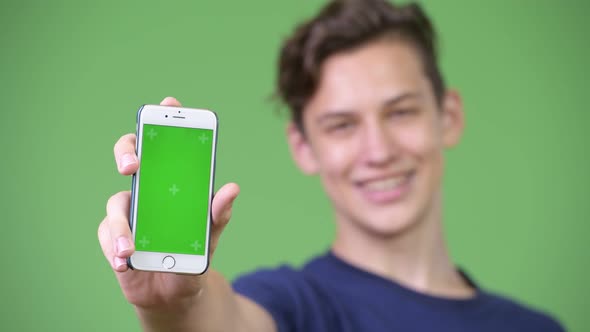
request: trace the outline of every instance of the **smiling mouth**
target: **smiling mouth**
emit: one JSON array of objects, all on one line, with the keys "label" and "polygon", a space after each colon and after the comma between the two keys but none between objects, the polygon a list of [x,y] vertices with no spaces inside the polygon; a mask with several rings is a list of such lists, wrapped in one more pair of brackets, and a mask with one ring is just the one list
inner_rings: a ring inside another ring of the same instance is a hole
[{"label": "smiling mouth", "polygon": [[366,180],[357,184],[362,194],[368,201],[379,204],[384,203],[388,203],[396,201],[400,199],[409,191],[412,180],[415,174],[415,171],[411,171],[400,175],[378,178],[376,179]]},{"label": "smiling mouth", "polygon": [[367,190],[374,191],[381,191],[390,190],[394,189],[407,180],[407,176],[401,176],[397,177],[385,179],[367,182],[364,186]]}]

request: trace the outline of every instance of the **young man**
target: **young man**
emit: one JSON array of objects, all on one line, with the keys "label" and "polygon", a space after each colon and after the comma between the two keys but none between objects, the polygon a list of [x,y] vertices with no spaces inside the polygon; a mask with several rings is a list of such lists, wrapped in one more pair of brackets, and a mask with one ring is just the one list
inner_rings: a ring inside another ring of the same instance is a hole
[{"label": "young man", "polygon": [[[481,289],[451,262],[443,237],[441,183],[443,172],[443,150],[458,143],[463,129],[462,104],[458,93],[446,89],[436,63],[435,34],[428,19],[417,5],[396,7],[379,0],[359,0],[331,2],[314,18],[299,27],[283,47],[279,63],[278,94],[290,108],[292,116],[287,135],[293,158],[304,174],[318,174],[333,205],[337,232],[331,251],[312,260],[300,270],[284,267],[256,272],[239,278],[232,287],[220,274],[212,270],[198,277],[127,270],[125,260],[134,250],[127,219],[130,196],[129,191],[114,195],[107,204],[107,216],[99,228],[99,238],[104,254],[113,267],[126,298],[133,304],[145,329],[152,331],[539,331],[563,331],[558,323],[545,315]],[[217,246],[220,234],[230,218],[232,203],[239,191],[237,184],[227,184],[218,191],[213,202],[212,253]],[[131,134],[122,137],[114,148],[119,171],[127,176],[139,167],[134,151],[135,136]],[[174,98],[165,98],[162,105],[180,105]]]}]

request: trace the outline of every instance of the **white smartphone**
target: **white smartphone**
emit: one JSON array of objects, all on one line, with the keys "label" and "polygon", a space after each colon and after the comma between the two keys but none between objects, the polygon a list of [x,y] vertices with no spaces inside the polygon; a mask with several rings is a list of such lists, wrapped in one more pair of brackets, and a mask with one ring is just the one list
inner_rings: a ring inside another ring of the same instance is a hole
[{"label": "white smartphone", "polygon": [[211,209],[214,181],[218,121],[215,113],[210,110],[151,105],[144,105],[139,110],[137,116],[137,130],[136,152],[140,162],[138,171],[133,175],[130,221],[136,251],[128,260],[128,264],[131,268],[139,270],[191,274],[200,274],[205,272],[209,263],[209,242],[211,222]]}]

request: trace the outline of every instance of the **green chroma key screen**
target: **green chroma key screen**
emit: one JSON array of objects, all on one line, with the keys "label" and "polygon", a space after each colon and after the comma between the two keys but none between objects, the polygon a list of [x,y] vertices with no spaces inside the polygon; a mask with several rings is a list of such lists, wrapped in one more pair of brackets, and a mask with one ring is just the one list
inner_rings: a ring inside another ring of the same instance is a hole
[{"label": "green chroma key screen", "polygon": [[137,250],[155,252],[204,255],[205,251],[211,162],[213,141],[213,130],[145,124],[143,130],[138,199],[135,242]]}]

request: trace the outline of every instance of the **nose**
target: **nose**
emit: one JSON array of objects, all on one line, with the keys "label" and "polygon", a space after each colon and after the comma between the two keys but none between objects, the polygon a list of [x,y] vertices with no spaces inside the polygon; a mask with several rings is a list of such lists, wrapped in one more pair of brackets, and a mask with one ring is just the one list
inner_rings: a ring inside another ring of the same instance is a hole
[{"label": "nose", "polygon": [[390,163],[395,159],[398,153],[394,143],[385,125],[380,120],[375,120],[365,128],[365,137],[363,147],[365,159],[368,165],[376,167],[388,165]]}]

